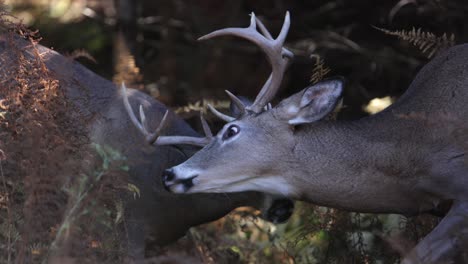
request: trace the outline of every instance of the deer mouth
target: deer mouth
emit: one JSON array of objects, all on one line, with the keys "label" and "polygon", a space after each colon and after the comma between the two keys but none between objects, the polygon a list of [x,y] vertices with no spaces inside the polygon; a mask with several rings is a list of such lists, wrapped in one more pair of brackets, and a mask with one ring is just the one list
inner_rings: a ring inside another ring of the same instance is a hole
[{"label": "deer mouth", "polygon": [[170,192],[177,193],[184,193],[194,186],[194,184],[193,180],[198,177],[198,175],[194,175],[184,179],[177,179],[172,171],[169,170],[164,173],[162,181],[163,181],[163,185],[166,190]]}]

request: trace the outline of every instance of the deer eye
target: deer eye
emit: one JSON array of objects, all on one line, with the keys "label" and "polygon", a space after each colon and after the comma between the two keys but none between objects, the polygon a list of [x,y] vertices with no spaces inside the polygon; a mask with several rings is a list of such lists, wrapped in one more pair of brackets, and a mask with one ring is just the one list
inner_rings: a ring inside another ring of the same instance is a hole
[{"label": "deer eye", "polygon": [[225,140],[230,138],[236,135],[240,132],[240,128],[236,125],[230,125],[226,130],[223,135],[222,139]]}]

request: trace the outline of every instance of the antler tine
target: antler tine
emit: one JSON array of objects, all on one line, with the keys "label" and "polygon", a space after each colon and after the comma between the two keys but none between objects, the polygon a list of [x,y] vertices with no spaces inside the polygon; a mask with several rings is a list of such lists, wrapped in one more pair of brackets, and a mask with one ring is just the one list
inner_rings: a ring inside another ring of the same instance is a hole
[{"label": "antler tine", "polygon": [[201,137],[179,136],[162,136],[157,139],[156,142],[157,145],[169,145],[184,144],[200,146],[202,147],[210,143],[213,138],[213,135],[209,126],[204,117],[202,113],[200,113],[200,118],[201,122],[205,135],[205,137]]},{"label": "antler tine", "polygon": [[[246,112],[246,107],[242,101],[237,97],[233,94],[227,90],[225,90],[225,91],[230,98],[233,103],[237,106],[241,113],[241,115],[244,115]],[[235,120],[236,120],[236,118],[226,115],[216,110],[212,105],[208,104],[208,108],[209,108],[211,112],[219,118],[229,123]]]},{"label": "antler tine", "polygon": [[131,121],[140,132],[144,135],[146,140],[149,144],[164,145],[170,145],[185,144],[199,146],[204,146],[208,144],[212,139],[212,135],[210,130],[206,122],[203,118],[202,122],[203,128],[206,134],[206,137],[202,138],[186,136],[160,136],[161,131],[165,126],[167,122],[169,114],[169,112],[167,109],[158,127],[153,133],[149,133],[148,130],[146,118],[142,105],[139,106],[141,124],[137,118],[134,113],[129,102],[125,84],[123,82],[121,86],[121,91],[123,98],[125,108],[128,114]]},{"label": "antler tine", "polygon": [[[167,119],[169,112],[167,109],[158,127],[155,131],[155,132],[148,135],[147,137],[147,141],[149,144],[153,144],[158,138],[159,137],[162,130],[165,126],[167,122]],[[142,109],[141,105],[140,106],[141,108],[139,109]]]},{"label": "antler tine", "polygon": [[281,30],[277,38],[272,40],[272,45],[276,54],[271,55],[267,53],[267,55],[272,65],[272,72],[260,91],[252,105],[248,107],[248,110],[252,110],[253,112],[258,113],[262,111],[263,107],[271,101],[277,92],[281,84],[285,71],[289,65],[289,61],[294,57],[293,53],[287,49],[283,47],[286,38],[289,30],[290,24],[290,17],[289,12],[286,12],[284,22]]},{"label": "antler tine", "polygon": [[225,91],[230,98],[233,103],[238,107],[241,112],[242,115],[245,114],[246,110],[246,107],[242,101],[237,97],[233,94],[227,90],[225,90]]},{"label": "antler tine", "polygon": [[143,108],[143,107],[140,103],[139,109],[140,119],[142,126],[146,131],[147,133],[148,131],[148,126],[145,114]]},{"label": "antler tine", "polygon": [[216,37],[230,35],[238,36],[252,41],[256,43],[255,35],[259,34],[256,30],[256,18],[254,13],[252,11],[251,15],[251,19],[250,24],[247,28],[226,28],[214,31],[210,33],[198,38],[199,41],[201,41],[209,39]]},{"label": "antler tine", "polygon": [[282,27],[282,28],[276,40],[277,43],[282,47],[284,43],[286,38],[289,31],[290,23],[290,16],[289,11],[287,11],[285,17]]},{"label": "antler tine", "polygon": [[202,113],[200,113],[200,117],[202,126],[205,134],[205,137],[201,137],[181,136],[162,136],[158,137],[156,141],[156,145],[173,145],[182,144],[193,145],[202,147],[210,143],[213,137],[213,135]]},{"label": "antler tine", "polygon": [[273,38],[271,34],[265,26],[260,19],[256,18],[256,20],[257,26],[265,37],[270,40],[273,40]]},{"label": "antler tine", "polygon": [[201,122],[204,132],[205,136],[212,139],[213,135],[209,126],[207,122],[202,113],[201,111],[200,114],[200,118]]},{"label": "antler tine", "polygon": [[[283,47],[290,25],[290,16],[287,11],[281,31],[276,39],[273,39],[271,35],[262,22],[255,17],[254,13],[251,14],[251,21],[249,27],[245,28],[227,28],[215,31],[199,38],[199,40],[204,40],[220,36],[231,35],[237,36],[248,40],[254,43],[264,51],[272,67],[272,73],[265,83],[251,106],[246,107],[246,110],[249,110],[258,113],[262,111],[264,106],[273,98],[279,88],[285,71],[289,64],[289,60],[294,56],[292,52]],[[260,31],[257,31],[257,22]]]},{"label": "antler tine", "polygon": [[140,105],[139,109],[141,124],[138,120],[133,111],[129,102],[125,84],[123,82],[121,86],[121,91],[123,98],[124,102],[124,106],[129,116],[131,121],[140,132],[145,136],[146,140],[149,144],[153,144],[159,136],[167,121],[169,111],[166,111],[159,125],[156,130],[152,133],[149,132],[148,129],[146,118],[142,105]]},{"label": "antler tine", "polygon": [[211,104],[209,104],[207,105],[210,111],[216,116],[222,120],[226,121],[227,123],[231,122],[235,120],[235,118],[224,114],[215,109]]},{"label": "antler tine", "polygon": [[129,102],[128,96],[127,94],[126,87],[124,82],[122,82],[121,87],[121,93],[123,97],[124,105],[125,108],[132,122],[137,128],[139,130],[145,135],[147,134],[147,132],[145,128],[140,124],[133,111]]}]

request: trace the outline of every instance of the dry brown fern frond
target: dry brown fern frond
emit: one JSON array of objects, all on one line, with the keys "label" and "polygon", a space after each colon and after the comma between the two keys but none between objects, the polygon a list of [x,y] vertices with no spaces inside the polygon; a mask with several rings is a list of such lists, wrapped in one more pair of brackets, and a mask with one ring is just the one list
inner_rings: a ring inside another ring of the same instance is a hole
[{"label": "dry brown fern frond", "polygon": [[0,227],[0,263],[4,256],[7,262],[28,263],[39,262],[46,258],[48,249],[45,245],[49,245],[53,238],[54,228],[60,223],[68,198],[61,187],[70,175],[76,175],[80,165],[76,158],[86,142],[83,122],[73,115],[74,108],[64,100],[63,85],[49,69],[45,55],[38,44],[40,37],[37,30],[31,30],[22,24],[11,19],[11,15],[0,9],[0,78],[2,82],[0,93],[0,147],[4,155],[1,166],[2,176],[0,191],[4,199],[8,199],[7,210],[0,210],[0,222],[4,228]]},{"label": "dry brown fern frond", "polygon": [[176,108],[175,111],[178,114],[184,114],[196,112],[201,112],[205,114],[208,112],[208,105],[211,105],[217,109],[229,109],[230,103],[230,101],[226,100],[217,100],[207,99],[204,99],[197,101],[194,103],[189,103],[186,105]]},{"label": "dry brown fern frond", "polygon": [[75,50],[69,54],[68,54],[65,56],[75,60],[79,58],[84,58],[94,63],[95,64],[97,64],[97,60],[89,53],[86,50],[82,49],[77,49],[79,50]]},{"label": "dry brown fern frond", "polygon": [[317,83],[323,79],[330,71],[330,69],[329,68],[325,66],[324,62],[319,55],[315,54],[313,54],[309,57],[315,59],[315,63],[310,80],[311,84],[313,84]]},{"label": "dry brown fern frond", "polygon": [[141,84],[143,77],[141,71],[136,62],[136,58],[135,57],[130,49],[129,45],[125,39],[125,38],[119,31],[115,44],[115,59],[116,63],[114,68],[115,72],[113,79],[113,83],[120,83],[124,82],[130,85],[135,89],[140,89],[143,87],[136,84]]},{"label": "dry brown fern frond", "polygon": [[386,29],[373,26],[377,29],[389,35],[396,36],[401,39],[407,41],[417,47],[421,50],[423,54],[427,54],[427,58],[432,58],[435,54],[452,46],[455,44],[455,38],[454,34],[447,35],[445,32],[442,36],[437,36],[431,32],[424,31],[420,28],[417,29],[413,27],[412,30],[397,30],[393,31]]}]

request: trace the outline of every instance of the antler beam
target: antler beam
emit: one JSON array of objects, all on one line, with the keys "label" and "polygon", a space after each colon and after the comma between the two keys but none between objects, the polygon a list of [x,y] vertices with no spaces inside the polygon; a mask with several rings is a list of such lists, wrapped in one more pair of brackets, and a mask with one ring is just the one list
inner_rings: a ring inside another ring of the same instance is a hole
[{"label": "antler beam", "polygon": [[[257,113],[260,113],[264,108],[273,98],[277,92],[283,79],[284,73],[288,66],[290,61],[294,56],[292,52],[283,47],[287,35],[289,30],[290,22],[290,16],[288,11],[286,14],[282,28],[277,38],[273,40],[273,37],[260,20],[256,18],[254,13],[251,14],[251,18],[250,25],[246,28],[227,28],[218,30],[201,37],[197,40],[205,40],[220,36],[232,35],[246,39],[254,43],[262,49],[266,55],[272,67],[272,72],[257,96],[254,102],[251,106],[246,107],[247,110]],[[260,32],[256,29],[258,25]]]}]

